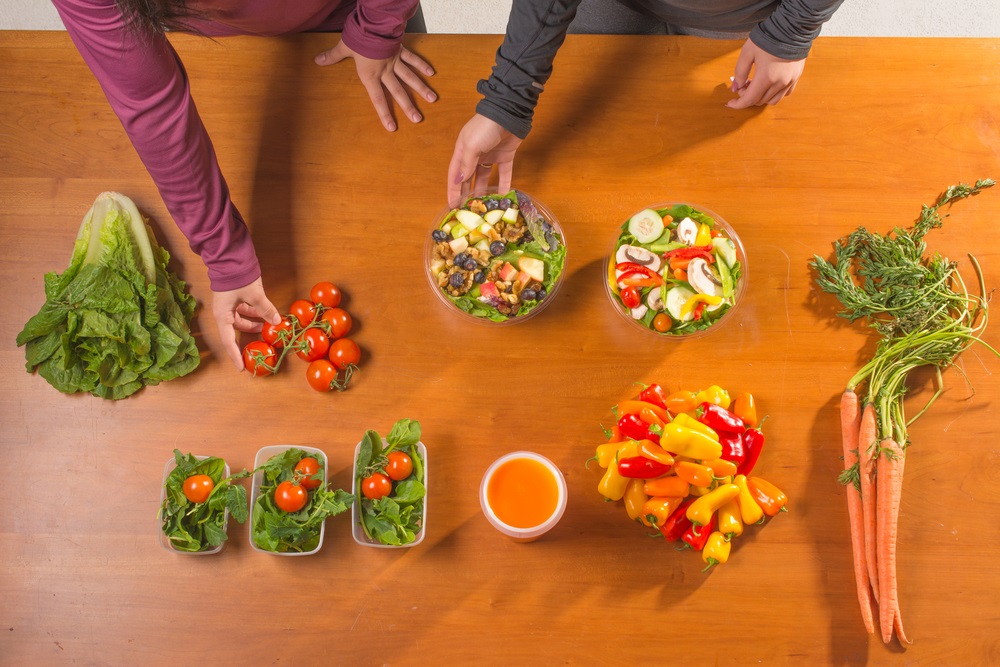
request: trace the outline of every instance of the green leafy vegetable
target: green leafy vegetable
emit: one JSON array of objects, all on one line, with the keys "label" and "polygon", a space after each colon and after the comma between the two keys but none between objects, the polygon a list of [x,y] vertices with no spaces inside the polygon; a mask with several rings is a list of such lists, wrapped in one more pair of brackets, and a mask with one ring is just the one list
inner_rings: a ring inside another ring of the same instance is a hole
[{"label": "green leafy vegetable", "polygon": [[[374,430],[368,430],[362,438],[356,462],[356,501],[359,509],[359,520],[366,536],[370,539],[386,545],[400,546],[412,543],[423,526],[426,491],[424,472],[425,468],[420,446],[421,428],[419,422],[407,418],[396,422],[383,444],[383,438]],[[382,471],[388,462],[388,454],[395,450],[406,451],[413,463],[413,471],[408,478],[394,483],[391,495],[375,500],[366,499],[361,492],[362,480],[374,473]]]},{"label": "green leafy vegetable", "polygon": [[295,479],[294,467],[303,457],[316,457],[321,471],[316,475],[325,480],[326,460],[317,452],[306,452],[297,448],[291,448],[272,457],[253,473],[262,473],[262,480],[254,503],[251,533],[254,543],[261,549],[278,553],[311,551],[318,548],[321,528],[326,518],[342,513],[350,508],[353,498],[350,493],[341,489],[329,490],[324,480],[316,489],[308,491],[308,500],[301,510],[289,513],[278,508],[274,500],[274,490],[280,483]]},{"label": "green leafy vegetable", "polygon": [[[186,455],[174,449],[175,467],[165,481],[165,497],[160,509],[161,528],[175,550],[190,552],[206,551],[221,545],[226,539],[226,511],[242,525],[248,517],[246,489],[232,482],[247,477],[250,473],[246,471],[224,478],[226,462],[216,456],[199,460],[190,453]],[[189,476],[202,474],[210,477],[215,485],[207,499],[201,503],[192,503],[183,493],[183,483]]]},{"label": "green leafy vegetable", "polygon": [[147,386],[189,374],[199,363],[199,353],[189,328],[196,302],[186,291],[186,284],[166,269],[170,254],[156,244],[151,232],[131,199],[117,193],[103,193],[98,197],[81,224],[69,267],[62,274],[50,273],[44,276],[46,303],[17,336],[17,346],[25,346],[27,371],[38,373],[64,394],[86,391],[102,398],[121,399]]}]

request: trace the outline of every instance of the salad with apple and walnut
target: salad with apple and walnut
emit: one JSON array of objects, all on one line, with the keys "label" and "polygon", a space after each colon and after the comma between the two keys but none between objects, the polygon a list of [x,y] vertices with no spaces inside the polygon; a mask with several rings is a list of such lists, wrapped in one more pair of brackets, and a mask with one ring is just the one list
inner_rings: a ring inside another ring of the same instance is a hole
[{"label": "salad with apple and walnut", "polygon": [[496,322],[502,322],[524,317],[551,298],[565,267],[566,248],[561,231],[524,193],[513,190],[506,194],[488,194],[469,197],[461,207],[452,209],[431,234],[433,244],[430,254],[429,274],[445,298],[465,313]]}]

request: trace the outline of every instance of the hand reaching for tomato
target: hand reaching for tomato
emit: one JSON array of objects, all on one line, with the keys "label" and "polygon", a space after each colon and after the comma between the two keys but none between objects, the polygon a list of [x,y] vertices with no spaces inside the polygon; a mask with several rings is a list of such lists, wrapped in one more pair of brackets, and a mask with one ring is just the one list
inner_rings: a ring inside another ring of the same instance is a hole
[{"label": "hand reaching for tomato", "polygon": [[237,369],[244,369],[243,359],[236,341],[237,331],[248,333],[260,332],[264,323],[278,324],[281,320],[281,316],[265,294],[262,286],[262,282],[260,277],[248,285],[234,290],[214,292],[212,307],[223,347]]}]

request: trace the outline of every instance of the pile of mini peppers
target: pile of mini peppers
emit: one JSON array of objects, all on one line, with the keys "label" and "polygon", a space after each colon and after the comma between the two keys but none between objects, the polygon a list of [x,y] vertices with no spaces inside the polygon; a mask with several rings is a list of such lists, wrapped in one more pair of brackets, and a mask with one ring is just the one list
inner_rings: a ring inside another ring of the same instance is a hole
[{"label": "pile of mini peppers", "polygon": [[680,390],[669,394],[658,384],[646,385],[635,399],[622,401],[611,410],[618,420],[610,430],[604,429],[609,441],[598,446],[592,460],[605,470],[597,490],[608,501],[623,501],[628,516],[672,542],[682,541],[681,548],[700,552],[707,569],[728,561],[732,539],[742,534],[746,525],[760,523],[786,509],[787,495],[765,479],[751,475],[761,455],[765,440],[753,395],[745,391],[732,399],[727,391],[715,384],[701,391]]}]

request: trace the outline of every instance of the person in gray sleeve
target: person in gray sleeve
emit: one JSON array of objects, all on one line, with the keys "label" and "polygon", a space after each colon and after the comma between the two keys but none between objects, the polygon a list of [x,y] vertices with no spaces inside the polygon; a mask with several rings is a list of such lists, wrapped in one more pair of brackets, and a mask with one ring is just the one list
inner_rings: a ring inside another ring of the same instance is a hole
[{"label": "person in gray sleeve", "polygon": [[746,40],[736,61],[731,88],[735,96],[726,106],[737,109],[776,103],[794,91],[813,41],[843,0],[513,0],[505,36],[489,79],[479,81],[477,89],[483,98],[477,105],[475,114],[460,131],[448,171],[447,197],[453,206],[469,193],[473,176],[478,182],[487,179],[494,163],[498,168],[500,190],[510,188],[514,156],[520,144],[530,132],[534,110],[543,87],[551,74],[553,61],[568,32],[623,34],[685,34],[714,38]]}]

